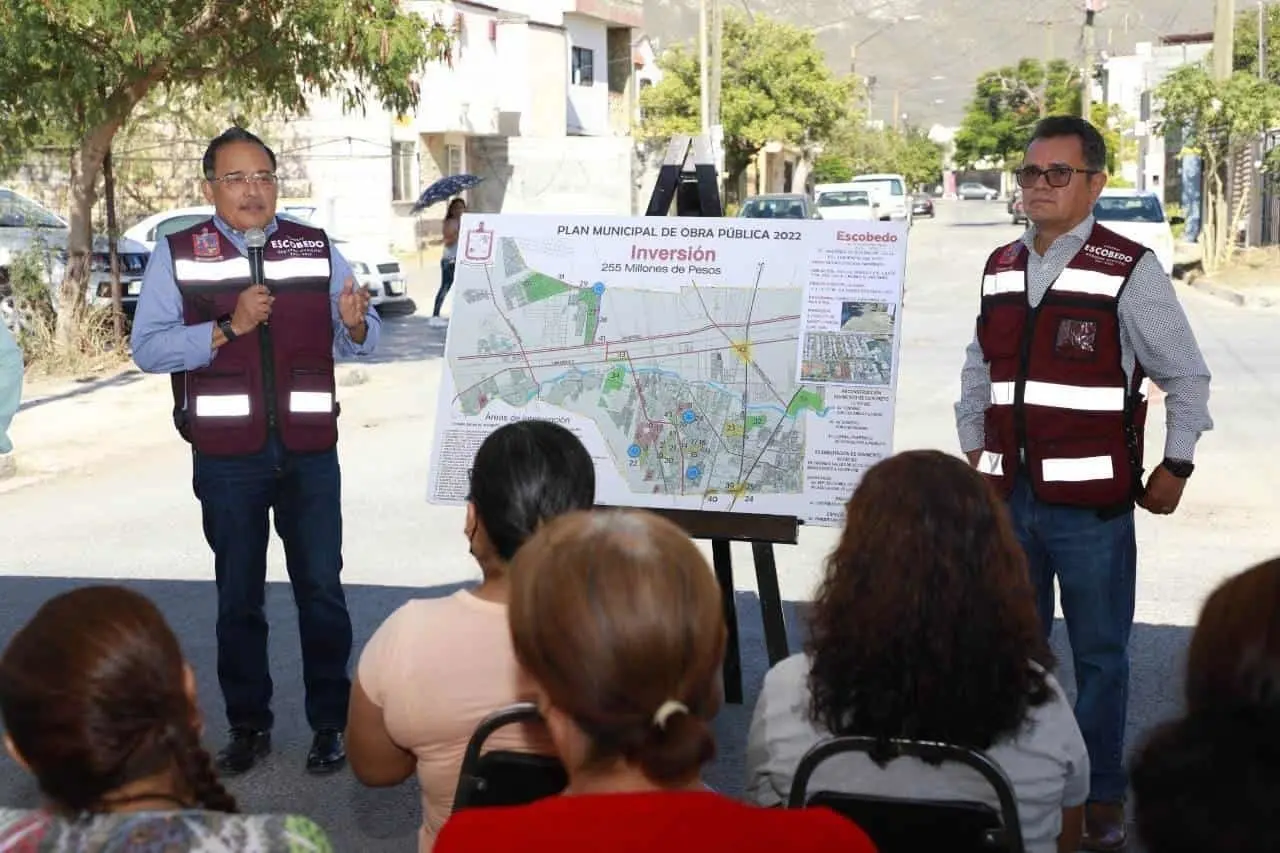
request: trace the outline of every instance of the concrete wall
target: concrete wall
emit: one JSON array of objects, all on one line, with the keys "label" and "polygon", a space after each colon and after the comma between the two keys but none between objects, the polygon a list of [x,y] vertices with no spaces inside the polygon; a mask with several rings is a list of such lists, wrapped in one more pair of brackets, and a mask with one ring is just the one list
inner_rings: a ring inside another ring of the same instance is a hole
[{"label": "concrete wall", "polygon": [[[572,134],[601,135],[609,133],[608,43],[606,26],[601,20],[575,15],[565,15],[565,61],[569,74],[567,89],[567,131]],[[575,47],[590,50],[592,55],[592,82],[587,86],[574,80],[572,74],[572,55]]]},{"label": "concrete wall", "polygon": [[470,140],[469,153],[477,173],[486,175],[486,180],[472,191],[473,210],[509,213],[568,213],[582,215],[629,215],[633,213],[635,154],[630,137],[571,137],[567,138],[501,137],[475,137]]},{"label": "concrete wall", "polygon": [[568,115],[566,93],[568,85],[568,55],[565,33],[557,27],[537,26],[532,25],[527,28],[528,49],[526,63],[521,72],[521,78],[529,81],[529,120],[521,122],[520,135],[533,136],[564,136],[568,123]]}]

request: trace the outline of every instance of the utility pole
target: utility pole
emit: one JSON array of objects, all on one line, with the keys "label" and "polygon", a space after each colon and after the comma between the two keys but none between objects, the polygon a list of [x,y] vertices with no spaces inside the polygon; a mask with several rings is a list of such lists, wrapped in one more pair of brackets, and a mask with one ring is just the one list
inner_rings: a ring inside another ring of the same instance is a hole
[{"label": "utility pole", "polygon": [[1267,56],[1266,45],[1267,41],[1266,10],[1265,0],[1259,0],[1258,5],[1258,78],[1265,80],[1267,75]]},{"label": "utility pole", "polygon": [[709,55],[708,36],[709,32],[708,13],[708,0],[700,0],[699,9],[700,103],[701,133],[708,136],[710,132],[710,104]]},{"label": "utility pole", "polygon": [[1235,5],[1233,0],[1216,0],[1213,49],[1213,77],[1218,80],[1227,80],[1231,75],[1233,66]]},{"label": "utility pole", "polygon": [[1045,72],[1040,90],[1038,110],[1040,118],[1046,117],[1048,113],[1049,66],[1054,58],[1054,44],[1053,21],[1047,21],[1043,23],[1045,36],[1044,55],[1043,63]]},{"label": "utility pole", "polygon": [[721,0],[710,0],[710,70],[709,74],[710,96],[710,123],[713,127],[721,124],[721,105],[723,62],[723,20]]},{"label": "utility pole", "polygon": [[1082,69],[1081,92],[1081,115],[1087,121],[1092,121],[1092,106],[1093,80],[1095,60],[1095,30],[1094,21],[1096,13],[1101,5],[1100,0],[1085,0],[1085,19],[1083,33],[1084,57]]},{"label": "utility pole", "polygon": [[900,90],[895,89],[893,93],[893,122],[892,127],[895,132],[899,132],[900,116]]},{"label": "utility pole", "polygon": [[712,135],[712,146],[716,155],[717,171],[722,199],[725,193],[723,162],[723,134],[721,100],[722,94],[723,60],[723,21],[721,0],[710,0],[710,49],[709,96],[710,116],[708,120]]}]

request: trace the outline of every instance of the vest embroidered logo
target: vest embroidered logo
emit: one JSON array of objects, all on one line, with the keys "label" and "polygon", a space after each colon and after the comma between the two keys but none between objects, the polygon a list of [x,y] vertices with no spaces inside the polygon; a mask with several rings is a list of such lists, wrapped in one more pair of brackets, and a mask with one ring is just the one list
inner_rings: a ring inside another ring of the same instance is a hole
[{"label": "vest embroidered logo", "polygon": [[193,253],[196,259],[217,259],[221,257],[221,252],[219,238],[217,232],[208,230],[192,235]]},{"label": "vest embroidered logo", "polygon": [[1126,263],[1132,263],[1135,259],[1133,257],[1117,250],[1104,246],[1100,246],[1092,244],[1087,244],[1083,247],[1085,252],[1100,260],[1109,261],[1118,261]]},{"label": "vest embroidered logo", "polygon": [[1008,245],[1002,250],[997,260],[997,264],[1004,266],[1012,265],[1017,259],[1021,247],[1021,243],[1016,242]]}]

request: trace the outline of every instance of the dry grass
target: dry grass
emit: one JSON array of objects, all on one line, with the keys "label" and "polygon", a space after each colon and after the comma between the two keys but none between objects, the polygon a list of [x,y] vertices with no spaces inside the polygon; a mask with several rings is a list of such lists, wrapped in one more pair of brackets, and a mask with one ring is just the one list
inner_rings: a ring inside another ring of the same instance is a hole
[{"label": "dry grass", "polygon": [[116,349],[111,308],[80,307],[72,320],[71,343],[67,346],[59,346],[56,334],[56,317],[51,308],[45,306],[28,314],[28,322],[18,336],[30,377],[86,377],[114,371],[128,360],[127,348]]}]

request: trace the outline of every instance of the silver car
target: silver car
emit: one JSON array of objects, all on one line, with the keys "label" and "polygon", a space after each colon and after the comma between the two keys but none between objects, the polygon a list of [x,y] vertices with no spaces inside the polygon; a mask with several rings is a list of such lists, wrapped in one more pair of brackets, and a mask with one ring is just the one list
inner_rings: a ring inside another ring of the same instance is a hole
[{"label": "silver car", "polygon": [[[15,322],[13,300],[8,281],[8,269],[13,256],[34,250],[41,257],[52,298],[56,301],[56,288],[65,273],[70,227],[66,221],[37,202],[9,188],[0,187],[0,313],[11,328]],[[124,311],[130,315],[135,307],[143,274],[150,254],[147,247],[121,236],[117,244],[120,266]],[[94,235],[89,278],[85,293],[86,304],[105,307],[112,300],[108,240],[104,235]]]}]

